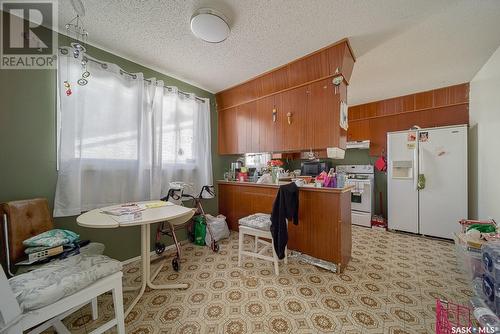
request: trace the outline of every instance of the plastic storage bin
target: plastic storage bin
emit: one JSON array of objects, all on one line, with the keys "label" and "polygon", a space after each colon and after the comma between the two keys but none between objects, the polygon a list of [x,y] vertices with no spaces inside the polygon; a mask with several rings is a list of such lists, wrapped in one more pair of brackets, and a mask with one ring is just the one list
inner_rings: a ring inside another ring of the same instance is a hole
[{"label": "plastic storage bin", "polygon": [[493,243],[489,243],[482,246],[482,261],[484,272],[485,272],[493,276],[496,280],[500,282],[500,243],[497,242]]},{"label": "plastic storage bin", "polygon": [[477,278],[481,279],[484,272],[483,265],[482,254],[480,250],[469,247],[466,243],[461,242],[459,238],[455,234],[455,244],[457,259],[457,261],[462,269],[467,275],[470,282]]}]

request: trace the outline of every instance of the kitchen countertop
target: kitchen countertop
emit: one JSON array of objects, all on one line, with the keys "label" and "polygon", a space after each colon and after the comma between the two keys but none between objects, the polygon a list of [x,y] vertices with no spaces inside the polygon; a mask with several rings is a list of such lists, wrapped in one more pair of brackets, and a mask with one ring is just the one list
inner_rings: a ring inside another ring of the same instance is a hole
[{"label": "kitchen countertop", "polygon": [[[233,181],[217,180],[217,183],[222,184],[236,185],[243,186],[258,187],[277,188],[282,185],[285,185],[292,182],[290,181],[281,181],[277,184],[262,183],[250,182]],[[298,189],[305,191],[325,192],[334,193],[342,193],[351,191],[355,186],[349,186],[342,188],[330,188],[326,187],[318,188],[311,186],[302,186]]]}]

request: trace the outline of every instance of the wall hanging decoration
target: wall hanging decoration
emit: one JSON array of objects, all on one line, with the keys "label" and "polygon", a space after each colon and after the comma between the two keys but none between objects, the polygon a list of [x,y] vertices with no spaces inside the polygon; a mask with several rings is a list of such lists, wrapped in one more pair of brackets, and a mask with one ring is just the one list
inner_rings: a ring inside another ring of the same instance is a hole
[{"label": "wall hanging decoration", "polygon": [[[87,85],[90,73],[87,69],[87,59],[85,56],[87,50],[85,45],[87,44],[88,38],[88,33],[84,26],[81,18],[85,16],[85,9],[81,0],[71,0],[71,3],[76,13],[75,17],[65,25],[66,29],[67,35],[74,40],[71,44],[74,59],[81,59],[82,72],[81,77],[77,82],[81,87]],[[67,96],[71,95],[71,84],[68,80],[64,82]]]}]

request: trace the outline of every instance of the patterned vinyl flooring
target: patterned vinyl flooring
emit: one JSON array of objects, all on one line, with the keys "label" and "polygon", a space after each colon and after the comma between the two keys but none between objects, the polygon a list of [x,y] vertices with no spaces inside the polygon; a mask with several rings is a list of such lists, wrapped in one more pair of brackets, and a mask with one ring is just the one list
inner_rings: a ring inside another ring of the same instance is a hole
[{"label": "patterned vinyl flooring", "polygon": [[[171,253],[167,264],[154,283],[184,282],[189,284],[188,290],[147,290],[144,296],[126,319],[127,333],[141,334],[174,333],[295,333],[434,333],[435,319],[435,299],[439,298],[463,304],[472,293],[466,279],[457,266],[453,243],[410,235],[353,227],[353,244],[352,261],[342,274],[336,274],[289,258],[288,265],[280,264],[280,276],[275,276],[270,262],[247,258],[241,268],[237,266],[238,242],[237,233],[232,233],[230,238],[220,243],[220,251],[217,255],[208,248],[187,244],[183,246],[183,258],[180,272],[174,272],[170,265]],[[99,298],[100,318],[95,322],[91,320],[90,307],[85,307],[64,320],[72,333],[89,333],[97,324],[109,320],[113,314],[111,297],[106,295]],[[140,260],[124,267],[124,285],[138,285],[140,281]],[[134,292],[126,292],[124,297],[125,306],[133,300]],[[252,247],[253,239],[245,239],[246,247]]]}]

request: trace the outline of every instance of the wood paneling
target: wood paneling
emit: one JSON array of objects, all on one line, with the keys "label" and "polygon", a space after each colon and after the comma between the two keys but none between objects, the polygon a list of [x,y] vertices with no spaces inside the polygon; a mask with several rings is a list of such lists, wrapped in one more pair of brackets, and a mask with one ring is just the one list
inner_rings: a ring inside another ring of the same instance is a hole
[{"label": "wood paneling", "polygon": [[274,96],[270,96],[256,101],[256,109],[255,113],[257,114],[259,125],[259,150],[255,152],[270,152],[273,150],[274,128],[274,124],[272,118],[273,109],[275,108],[275,100]]},{"label": "wood paneling", "polygon": [[[341,269],[347,265],[351,256],[351,203],[350,192],[343,192],[330,190],[300,189],[299,198],[299,224],[295,225],[290,221],[288,228],[288,248],[299,251],[317,258],[340,264]],[[226,216],[229,228],[238,231],[238,219],[256,213],[271,213],[274,200],[278,190],[277,186],[219,182],[218,188],[219,211]]]},{"label": "wood paneling", "polygon": [[274,94],[274,107],[276,111],[276,118],[271,125],[272,129],[272,151],[276,152],[284,151],[286,148],[286,143],[284,139],[285,123],[286,114],[283,109],[282,104],[283,106],[283,94]]},{"label": "wood paneling", "polygon": [[[339,126],[340,100],[347,101],[347,84],[355,61],[346,39],[333,45],[317,51],[251,80],[216,94],[219,113],[224,114],[219,116],[219,132],[226,133],[218,136],[219,140],[227,140],[235,136],[235,143],[219,143],[219,154],[236,154],[256,152],[282,152],[303,151],[311,149],[324,150],[328,147],[336,147],[345,148],[347,134]],[[347,79],[336,90],[331,81],[331,76],[341,74]],[[287,112],[292,112],[291,124],[288,124]],[[272,121],[273,109],[276,109],[276,120]],[[226,113],[235,112],[234,119]],[[227,129],[228,125],[234,129]]]},{"label": "wood paneling", "polygon": [[347,132],[348,136],[347,137],[349,141],[359,141],[369,139],[371,138],[369,122],[371,121],[368,119],[358,121],[354,122],[350,122],[349,127]]},{"label": "wood paneling", "polygon": [[405,130],[415,125],[423,128],[452,125],[468,124],[468,105],[469,83],[443,88],[370,103],[351,107],[349,109],[349,125],[348,136],[349,140],[371,140],[370,155],[380,155],[386,148],[386,132]]},{"label": "wood paneling", "polygon": [[219,128],[224,129],[224,131],[218,131],[218,149],[220,154],[230,154],[238,150],[238,137],[236,131],[236,108],[229,109],[218,111],[218,124]]},{"label": "wood paneling", "polygon": [[257,79],[261,81],[261,90],[262,96],[266,96],[273,93],[278,92],[290,87],[288,76],[288,67],[285,66],[274,71],[266,74]]},{"label": "wood paneling", "polygon": [[349,82],[353,68],[355,60],[347,39],[345,39],[296,60],[288,64],[282,66],[235,86],[222,91],[216,94],[217,108],[220,110],[232,107],[287,90],[302,85],[306,85],[315,81],[336,75],[335,71],[338,69],[340,74],[342,74],[347,82]]},{"label": "wood paneling", "polygon": [[[298,88],[287,91],[283,93],[282,104],[281,110],[283,115],[281,120],[283,125],[283,139],[286,144],[287,150],[294,151],[300,150],[306,147],[312,147],[312,132],[307,125],[309,121],[308,114],[308,104],[309,86],[303,86]],[[290,123],[289,125],[287,114],[291,113]]]},{"label": "wood paneling", "polygon": [[340,100],[340,94],[336,92],[331,80],[327,79],[322,81],[316,82],[309,86],[310,92],[308,102],[308,126],[307,133],[312,133],[312,141],[313,139],[312,149],[323,149],[329,147],[341,147],[339,140],[340,132],[339,120]]},{"label": "wood paneling", "polygon": [[250,81],[237,86],[232,89],[224,91],[216,95],[216,99],[219,110],[238,105],[242,102],[247,102],[253,100],[262,95],[262,84],[260,80],[258,81]]},{"label": "wood paneling", "polygon": [[306,57],[299,61],[293,62],[288,65],[288,71],[289,83],[291,87],[294,87],[302,84],[307,83],[320,78],[329,77],[329,72],[328,55],[326,50]]},{"label": "wood paneling", "polygon": [[258,148],[259,144],[258,140],[259,140],[258,134],[260,129],[256,114],[255,112],[256,108],[256,102],[252,102],[236,107],[236,125],[235,123],[237,134],[236,132],[237,137],[238,149],[237,153],[255,152]]}]

